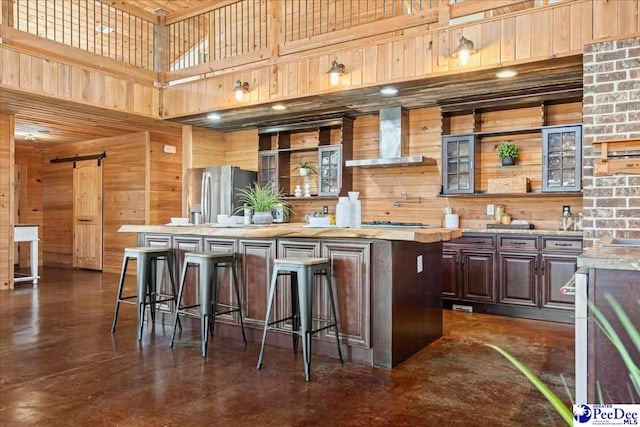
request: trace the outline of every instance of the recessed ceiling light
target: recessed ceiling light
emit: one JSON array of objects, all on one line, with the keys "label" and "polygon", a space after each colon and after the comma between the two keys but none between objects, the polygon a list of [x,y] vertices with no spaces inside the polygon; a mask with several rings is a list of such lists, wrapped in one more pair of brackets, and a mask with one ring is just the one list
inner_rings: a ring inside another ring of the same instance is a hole
[{"label": "recessed ceiling light", "polygon": [[496,77],[501,78],[510,78],[515,76],[519,73],[517,71],[509,69],[504,69],[506,70],[502,70],[496,73]]},{"label": "recessed ceiling light", "polygon": [[280,110],[285,110],[288,108],[284,105],[280,104],[276,104],[271,107],[273,110],[282,111]]},{"label": "recessed ceiling light", "polygon": [[114,32],[114,29],[110,27],[105,25],[100,24],[96,26],[96,32],[99,32],[105,34],[110,34]]},{"label": "recessed ceiling light", "polygon": [[398,89],[397,88],[388,86],[390,87],[385,87],[380,90],[380,93],[383,95],[392,96],[397,94],[398,93]]},{"label": "recessed ceiling light", "polygon": [[220,114],[216,113],[211,113],[207,115],[207,119],[212,120],[220,120],[221,118]]}]

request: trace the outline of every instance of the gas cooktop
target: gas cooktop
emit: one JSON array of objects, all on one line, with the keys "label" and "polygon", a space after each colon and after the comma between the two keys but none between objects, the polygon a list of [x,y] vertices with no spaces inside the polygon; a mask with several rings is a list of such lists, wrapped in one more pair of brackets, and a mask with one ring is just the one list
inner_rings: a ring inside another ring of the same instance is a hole
[{"label": "gas cooktop", "polygon": [[389,227],[412,228],[431,228],[436,226],[422,224],[424,223],[410,222],[397,222],[382,220],[378,220],[376,221],[363,221],[361,226],[380,227]]}]

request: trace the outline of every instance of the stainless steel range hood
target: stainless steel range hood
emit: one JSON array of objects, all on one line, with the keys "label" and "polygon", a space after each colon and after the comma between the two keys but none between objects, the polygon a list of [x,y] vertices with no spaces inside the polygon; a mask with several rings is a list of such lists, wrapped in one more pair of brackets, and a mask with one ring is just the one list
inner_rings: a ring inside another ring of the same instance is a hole
[{"label": "stainless steel range hood", "polygon": [[379,157],[374,159],[369,159],[349,160],[344,163],[348,167],[381,167],[404,166],[412,164],[419,164],[423,162],[423,156],[402,156],[408,150],[409,138],[409,120],[408,113],[403,107],[395,107],[393,108],[381,109],[379,113],[380,118],[379,131]]}]

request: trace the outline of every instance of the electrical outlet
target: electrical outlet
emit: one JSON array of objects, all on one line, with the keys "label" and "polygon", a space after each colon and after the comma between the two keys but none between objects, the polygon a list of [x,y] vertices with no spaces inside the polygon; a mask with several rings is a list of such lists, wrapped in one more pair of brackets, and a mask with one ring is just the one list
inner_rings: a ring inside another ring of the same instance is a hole
[{"label": "electrical outlet", "polygon": [[486,214],[490,216],[493,216],[495,213],[495,205],[491,204],[487,204],[486,207]]},{"label": "electrical outlet", "polygon": [[423,270],[423,259],[422,255],[418,255],[420,256],[417,256],[417,273],[421,273]]}]

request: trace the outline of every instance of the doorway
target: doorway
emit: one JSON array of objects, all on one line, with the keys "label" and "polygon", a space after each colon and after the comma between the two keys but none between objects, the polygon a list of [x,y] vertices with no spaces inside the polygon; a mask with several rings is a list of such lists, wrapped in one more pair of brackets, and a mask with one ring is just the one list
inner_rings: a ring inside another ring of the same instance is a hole
[{"label": "doorway", "polygon": [[94,270],[102,270],[103,254],[103,159],[80,161],[75,163],[73,173],[73,267]]}]

